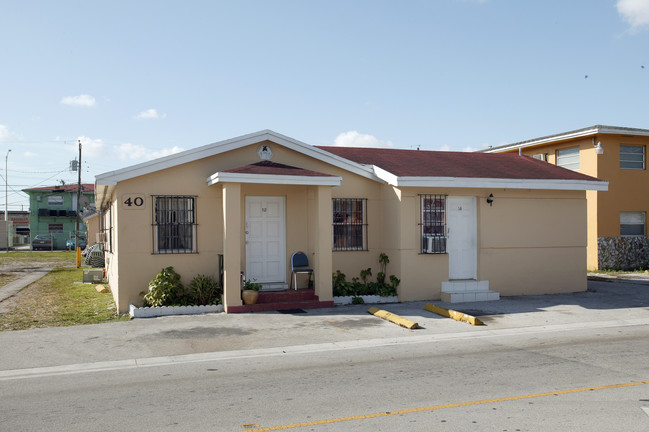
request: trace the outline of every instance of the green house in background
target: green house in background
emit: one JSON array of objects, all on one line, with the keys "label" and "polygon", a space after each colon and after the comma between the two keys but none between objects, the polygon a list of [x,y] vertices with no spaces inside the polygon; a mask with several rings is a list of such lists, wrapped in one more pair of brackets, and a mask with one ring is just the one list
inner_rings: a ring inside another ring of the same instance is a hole
[{"label": "green house in background", "polygon": [[[75,226],[77,219],[77,198],[78,184],[67,184],[26,189],[22,190],[30,196],[30,232],[32,240],[38,235],[52,234],[53,242],[52,249],[65,249],[67,240],[72,239],[75,234]],[[94,184],[81,184],[81,210],[94,206]],[[79,229],[82,238],[85,238],[86,225],[80,220]]]}]

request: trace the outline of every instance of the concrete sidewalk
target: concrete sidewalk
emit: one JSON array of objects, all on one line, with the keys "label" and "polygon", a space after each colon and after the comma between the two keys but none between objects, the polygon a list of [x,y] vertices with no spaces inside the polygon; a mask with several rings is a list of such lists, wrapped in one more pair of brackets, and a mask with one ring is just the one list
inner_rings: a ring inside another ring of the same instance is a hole
[{"label": "concrete sidewalk", "polygon": [[52,270],[52,268],[45,267],[34,269],[21,278],[12,281],[5,285],[0,288],[0,302],[1,302],[14,295],[27,286],[44,276]]},{"label": "concrete sidewalk", "polygon": [[649,325],[649,280],[642,283],[617,279],[613,282],[589,281],[589,291],[571,294],[503,297],[500,301],[447,304],[443,302],[429,302],[444,307],[477,316],[486,324],[478,327],[439,316],[424,310],[425,301],[382,305],[378,307],[418,322],[421,329],[409,330],[368,314],[369,305],[353,305],[322,309],[313,309],[298,313],[210,314],[206,315],[151,318],[105,324],[0,332],[0,370],[20,369],[137,359],[271,348],[282,348],[337,343],[343,344],[356,343],[366,346],[379,345],[384,341],[403,342],[454,337],[479,337],[499,331],[548,331],[577,328],[636,325]]}]

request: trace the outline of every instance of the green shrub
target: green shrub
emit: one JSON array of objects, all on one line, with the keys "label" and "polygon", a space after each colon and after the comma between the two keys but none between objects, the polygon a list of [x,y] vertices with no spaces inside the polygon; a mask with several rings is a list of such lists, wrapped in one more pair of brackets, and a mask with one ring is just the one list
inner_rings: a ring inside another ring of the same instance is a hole
[{"label": "green shrub", "polygon": [[257,291],[261,290],[263,284],[259,283],[255,283],[256,279],[252,280],[254,281],[248,280],[244,280],[243,290],[253,290]]},{"label": "green shrub", "polygon": [[188,300],[191,304],[200,305],[220,304],[221,300],[222,291],[214,277],[207,275],[199,274],[193,278],[189,285],[187,294]]},{"label": "green shrub", "polygon": [[144,296],[145,306],[161,306],[184,305],[188,304],[186,294],[183,286],[180,280],[180,275],[175,272],[172,266],[163,269],[149,284],[149,290]]},{"label": "green shrub", "polygon": [[338,270],[333,274],[332,287],[333,285],[333,296],[349,296],[353,295],[355,291],[352,283],[346,281],[346,275]]},{"label": "green shrub", "polygon": [[377,278],[376,282],[368,280],[372,275],[372,269],[368,268],[360,271],[360,277],[353,277],[351,282],[346,281],[346,275],[338,270],[332,276],[333,296],[349,296],[356,297],[366,295],[377,295],[385,297],[398,295],[396,289],[400,282],[396,276],[392,275],[389,276],[390,283],[385,282],[385,275],[386,267],[389,262],[389,258],[385,253],[381,253],[379,258],[380,270],[377,274]]}]

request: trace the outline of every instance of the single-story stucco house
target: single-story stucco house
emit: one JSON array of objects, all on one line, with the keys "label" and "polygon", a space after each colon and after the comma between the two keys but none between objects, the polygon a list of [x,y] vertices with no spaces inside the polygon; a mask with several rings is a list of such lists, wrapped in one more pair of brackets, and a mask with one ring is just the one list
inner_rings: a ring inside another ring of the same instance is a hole
[{"label": "single-story stucco house", "polygon": [[586,290],[586,190],[606,190],[609,183],[523,155],[313,146],[269,130],[265,130],[196,148],[97,176],[95,186],[100,235],[105,243],[106,272],[119,312],[126,312],[131,304],[140,305],[149,281],[164,267],[173,266],[186,284],[195,274],[222,275],[226,312],[247,311],[241,300],[241,275],[264,284],[264,289],[287,290],[291,276],[290,256],[296,251],[305,251],[314,270],[314,291],[322,305],[332,305],[332,273],[339,270],[353,277],[363,268],[376,267],[380,253],[389,255],[388,273],[401,279],[397,294],[400,301],[448,299],[454,301],[489,299],[502,295],[536,294],[581,291]]}]

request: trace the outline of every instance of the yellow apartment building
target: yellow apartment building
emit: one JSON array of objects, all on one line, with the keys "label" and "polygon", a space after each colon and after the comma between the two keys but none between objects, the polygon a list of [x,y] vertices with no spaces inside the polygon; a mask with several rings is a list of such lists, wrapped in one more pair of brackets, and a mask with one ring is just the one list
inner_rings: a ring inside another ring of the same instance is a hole
[{"label": "yellow apartment building", "polygon": [[649,142],[649,130],[613,126],[598,125],[491,148],[482,151],[486,153],[521,153],[549,163],[604,180],[609,182],[608,190],[587,190],[587,233],[588,240],[587,269],[628,269],[649,267],[649,243],[647,239],[646,216],[649,209],[649,173],[646,168],[646,149]]}]

